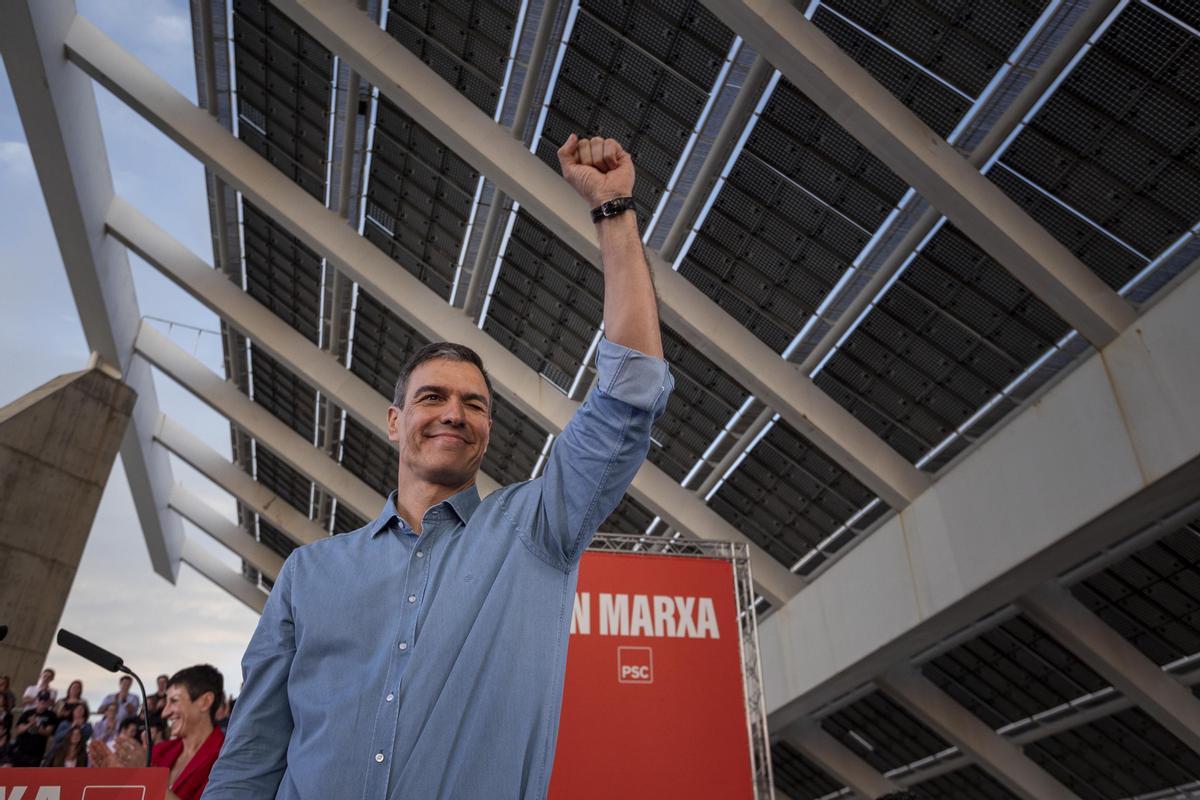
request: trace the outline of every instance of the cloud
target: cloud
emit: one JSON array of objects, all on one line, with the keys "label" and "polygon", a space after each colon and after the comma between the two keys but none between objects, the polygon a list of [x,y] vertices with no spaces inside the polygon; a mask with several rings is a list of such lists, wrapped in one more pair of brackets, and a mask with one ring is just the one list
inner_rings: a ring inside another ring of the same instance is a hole
[{"label": "cloud", "polygon": [[32,159],[28,144],[24,141],[5,140],[0,142],[0,168],[21,175],[33,175],[34,171]]},{"label": "cloud", "polygon": [[147,27],[147,38],[153,43],[162,47],[173,47],[191,43],[192,36],[190,19],[180,14],[161,14],[155,16]]}]

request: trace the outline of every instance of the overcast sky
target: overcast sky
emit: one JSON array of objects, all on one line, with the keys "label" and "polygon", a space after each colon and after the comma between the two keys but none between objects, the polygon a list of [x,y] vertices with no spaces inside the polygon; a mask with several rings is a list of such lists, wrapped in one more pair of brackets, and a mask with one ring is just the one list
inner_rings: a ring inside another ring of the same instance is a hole
[{"label": "overcast sky", "polygon": [[[107,485],[60,623],[122,656],[146,680],[201,661],[217,665],[235,694],[240,684],[239,660],[258,616],[185,564],[174,586],[153,572],[119,457]],[[84,368],[89,353],[5,71],[0,76],[0,270],[4,283],[0,306],[0,406],[63,373]],[[110,95],[97,87],[97,98],[116,191],[211,264],[210,230],[201,165]],[[190,17],[186,0],[78,0],[80,12],[194,101],[196,97]],[[130,256],[141,314],[200,329],[153,323],[222,375],[220,340],[216,318],[135,257]],[[162,375],[155,375],[160,407],[170,416],[187,421],[194,432],[222,453],[229,454],[229,424]],[[85,696],[94,703],[116,686],[116,677],[55,646],[47,662],[57,670],[60,692],[73,677],[85,681]],[[173,477],[201,495],[232,520],[236,518],[232,498],[175,459]],[[234,555],[185,522],[189,535],[200,539],[235,569],[241,564]],[[20,620],[0,620],[15,627]]]}]

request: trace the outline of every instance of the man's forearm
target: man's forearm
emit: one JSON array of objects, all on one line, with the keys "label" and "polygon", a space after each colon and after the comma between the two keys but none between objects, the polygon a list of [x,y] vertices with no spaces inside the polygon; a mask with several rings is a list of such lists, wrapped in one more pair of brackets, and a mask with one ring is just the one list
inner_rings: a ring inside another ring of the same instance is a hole
[{"label": "man's forearm", "polygon": [[596,225],[601,250],[604,279],[604,314],[605,336],[611,341],[652,356],[663,357],[663,352],[656,297],[634,212],[628,211],[615,217],[603,219]]}]

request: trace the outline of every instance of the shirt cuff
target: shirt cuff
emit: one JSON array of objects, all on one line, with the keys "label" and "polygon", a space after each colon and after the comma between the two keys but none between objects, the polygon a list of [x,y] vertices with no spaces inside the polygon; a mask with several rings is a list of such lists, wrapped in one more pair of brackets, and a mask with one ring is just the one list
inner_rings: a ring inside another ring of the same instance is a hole
[{"label": "shirt cuff", "polygon": [[665,410],[667,399],[674,386],[674,380],[667,363],[664,359],[647,355],[631,348],[611,342],[605,337],[601,337],[596,356],[597,380],[596,389],[605,395],[643,411],[652,412],[656,418]]}]

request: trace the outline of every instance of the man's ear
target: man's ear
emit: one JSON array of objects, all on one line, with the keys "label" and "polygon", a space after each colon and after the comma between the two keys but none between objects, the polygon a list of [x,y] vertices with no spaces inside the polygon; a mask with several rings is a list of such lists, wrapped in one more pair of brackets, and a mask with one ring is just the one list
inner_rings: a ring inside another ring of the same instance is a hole
[{"label": "man's ear", "polygon": [[401,410],[395,404],[388,407],[387,416],[387,432],[389,440],[398,443],[400,435],[399,431]]}]

